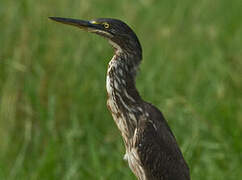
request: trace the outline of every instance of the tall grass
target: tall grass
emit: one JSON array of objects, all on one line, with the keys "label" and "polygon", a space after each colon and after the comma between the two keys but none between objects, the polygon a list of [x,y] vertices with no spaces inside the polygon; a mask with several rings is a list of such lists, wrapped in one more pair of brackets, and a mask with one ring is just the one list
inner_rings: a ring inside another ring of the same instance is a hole
[{"label": "tall grass", "polygon": [[105,77],[108,60],[112,57],[113,51],[104,39],[73,28],[54,23],[48,20],[47,16],[73,17],[83,19],[91,19],[97,17],[109,17],[120,18],[129,24],[136,32],[143,46],[144,56],[137,82],[138,88],[143,98],[159,107],[168,121],[179,143],[191,170],[192,179],[223,180],[227,179],[234,180],[240,179],[242,175],[242,142],[242,78],[241,74],[242,64],[242,4],[240,0],[226,1],[228,0],[200,1],[181,0],[97,1],[93,0],[65,1],[1,0],[0,11],[1,32],[0,37],[0,179],[18,180],[35,179],[98,179],[102,180],[111,179],[135,179],[128,167],[127,163],[123,161],[124,147],[119,133],[106,107]]}]

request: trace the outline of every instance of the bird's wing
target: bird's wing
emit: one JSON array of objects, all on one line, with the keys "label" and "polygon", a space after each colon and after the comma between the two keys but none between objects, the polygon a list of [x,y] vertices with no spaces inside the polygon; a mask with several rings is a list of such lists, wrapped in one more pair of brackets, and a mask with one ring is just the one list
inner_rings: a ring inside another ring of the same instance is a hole
[{"label": "bird's wing", "polygon": [[189,180],[189,169],[185,161],[179,148],[175,138],[163,116],[159,110],[152,105],[147,103],[146,107],[147,113],[148,111],[150,115],[140,119],[137,129],[135,144],[138,153],[143,167],[145,170],[147,177],[151,177],[149,179],[155,180],[158,179],[164,179],[170,180],[174,179],[185,180]]}]

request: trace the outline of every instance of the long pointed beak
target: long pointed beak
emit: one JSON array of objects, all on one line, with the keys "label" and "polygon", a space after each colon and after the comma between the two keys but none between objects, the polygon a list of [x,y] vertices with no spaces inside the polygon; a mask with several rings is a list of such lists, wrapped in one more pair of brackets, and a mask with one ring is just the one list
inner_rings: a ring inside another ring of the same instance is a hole
[{"label": "long pointed beak", "polygon": [[89,21],[74,19],[69,18],[53,17],[49,17],[50,19],[55,21],[61,23],[69,25],[75,26],[81,29],[87,30],[91,29],[95,29],[99,28],[97,26],[97,24],[92,23]]}]

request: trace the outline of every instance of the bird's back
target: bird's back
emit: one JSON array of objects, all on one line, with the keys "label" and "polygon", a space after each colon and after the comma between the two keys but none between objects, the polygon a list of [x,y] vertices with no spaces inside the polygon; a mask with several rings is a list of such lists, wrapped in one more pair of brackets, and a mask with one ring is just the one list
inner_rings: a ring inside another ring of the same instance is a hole
[{"label": "bird's back", "polygon": [[141,162],[141,165],[144,169],[146,176],[146,180],[190,180],[189,169],[185,161],[179,148],[175,138],[162,114],[158,109],[149,103],[145,103],[145,111],[148,112],[144,119],[140,119],[137,128],[136,140],[136,144],[137,152]]}]

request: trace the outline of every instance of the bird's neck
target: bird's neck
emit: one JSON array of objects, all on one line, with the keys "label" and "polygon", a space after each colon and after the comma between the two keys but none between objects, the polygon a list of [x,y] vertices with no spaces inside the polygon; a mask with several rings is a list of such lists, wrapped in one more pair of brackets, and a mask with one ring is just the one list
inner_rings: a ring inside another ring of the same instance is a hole
[{"label": "bird's neck", "polygon": [[[135,86],[135,77],[137,69],[141,59],[136,56],[127,54],[122,52],[116,52],[111,61],[109,62],[107,74],[106,89],[107,87],[108,100],[107,104],[109,109],[111,112],[113,117],[122,133],[127,133],[125,137],[132,135],[134,131],[137,121],[139,115],[142,111],[142,107],[138,105],[142,105],[142,100]],[[125,128],[129,128],[125,130]]]}]

